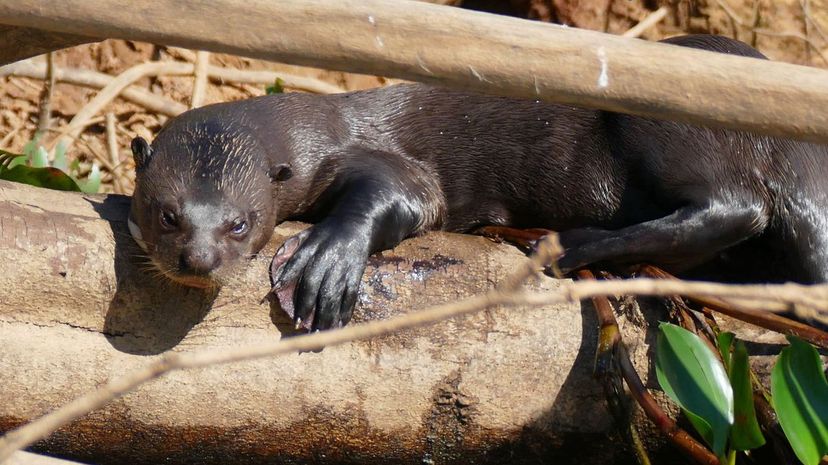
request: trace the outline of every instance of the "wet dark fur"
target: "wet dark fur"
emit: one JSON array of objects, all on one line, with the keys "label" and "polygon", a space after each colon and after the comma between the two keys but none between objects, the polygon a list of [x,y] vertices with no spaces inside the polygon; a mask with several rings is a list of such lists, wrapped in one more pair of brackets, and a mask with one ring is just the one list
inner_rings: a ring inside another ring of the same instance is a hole
[{"label": "wet dark fur", "polygon": [[[139,166],[133,216],[150,245],[149,255],[177,273],[220,276],[223,265],[260,250],[276,223],[288,219],[312,220],[316,225],[292,241],[300,247],[273,276],[277,286],[295,286],[294,311],[307,327],[327,328],[348,322],[367,256],[427,229],[469,231],[484,224],[547,228],[560,231],[566,254],[560,263],[566,270],[597,262],[651,262],[677,269],[697,265],[750,238],[760,238],[788,252],[778,278],[814,282],[828,279],[828,151],[825,147],[801,142],[532,101],[469,94],[419,85],[405,85],[339,95],[283,94],[205,107],[181,115],[165,126],[150,149],[135,151]],[[227,209],[226,216],[213,218],[196,246],[191,239],[201,220],[182,218],[181,230],[162,233],[157,225],[159,204],[180,210],[187,200]],[[746,44],[715,36],[686,36],[668,42],[727,53],[765,58]],[[222,236],[230,217],[242,215],[254,222],[248,239],[229,241]],[[182,259],[182,250],[189,250],[192,260]]]}]

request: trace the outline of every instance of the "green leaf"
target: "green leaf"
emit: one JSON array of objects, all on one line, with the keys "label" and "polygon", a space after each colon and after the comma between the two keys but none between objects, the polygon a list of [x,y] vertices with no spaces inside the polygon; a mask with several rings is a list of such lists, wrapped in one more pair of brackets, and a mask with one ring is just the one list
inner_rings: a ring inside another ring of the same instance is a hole
[{"label": "green leaf", "polygon": [[793,336],[787,336],[791,345],[781,351],[771,375],[772,402],[782,428],[799,460],[808,465],[816,465],[828,451],[828,383],[822,370],[822,363],[818,353],[813,346]]},{"label": "green leaf", "polygon": [[22,183],[34,186],[66,191],[81,191],[73,179],[63,172],[57,169],[49,167],[36,168],[25,165],[26,155],[22,154],[15,154],[0,150],[0,179]]},{"label": "green leaf", "polygon": [[26,156],[22,154],[16,154],[6,151],[0,150],[0,174],[5,170],[11,169],[15,166],[25,164]]},{"label": "green leaf", "polygon": [[23,155],[27,156],[30,160],[33,157],[38,146],[40,136],[37,133],[34,138],[26,143],[23,148]]},{"label": "green leaf", "polygon": [[276,78],[273,85],[267,86],[265,90],[267,95],[284,93],[284,81],[280,78]]},{"label": "green leaf", "polygon": [[69,171],[69,165],[66,156],[66,147],[65,143],[61,139],[56,146],[54,153],[54,160],[53,158],[52,166],[61,170],[68,173]]},{"label": "green leaf", "polygon": [[101,181],[101,173],[98,165],[93,163],[90,174],[88,176],[85,181],[79,181],[80,190],[85,193],[97,193],[100,187]]},{"label": "green leaf", "polygon": [[729,375],[734,397],[734,423],[731,430],[730,447],[736,450],[750,450],[761,446],[766,443],[756,419],[755,406],[753,400],[753,392],[750,375],[748,354],[745,345],[742,341],[736,341],[730,363]]},{"label": "green leaf", "polygon": [[731,351],[732,343],[734,338],[734,334],[729,332],[720,332],[717,337],[718,347],[726,370],[729,374],[731,371]]},{"label": "green leaf", "polygon": [[13,168],[0,171],[0,179],[22,183],[34,186],[47,188],[55,190],[70,191],[80,191],[80,189],[73,179],[58,169],[50,167],[40,168],[34,168],[23,165],[18,165]]},{"label": "green leaf", "polygon": [[38,146],[30,158],[30,166],[34,168],[43,168],[49,166],[48,153],[42,146]]},{"label": "green leaf", "polygon": [[694,334],[676,325],[661,323],[657,341],[656,372],[659,383],[666,394],[684,409],[690,421],[720,459],[724,460],[729,431],[733,421],[733,393],[724,368],[714,353]]}]

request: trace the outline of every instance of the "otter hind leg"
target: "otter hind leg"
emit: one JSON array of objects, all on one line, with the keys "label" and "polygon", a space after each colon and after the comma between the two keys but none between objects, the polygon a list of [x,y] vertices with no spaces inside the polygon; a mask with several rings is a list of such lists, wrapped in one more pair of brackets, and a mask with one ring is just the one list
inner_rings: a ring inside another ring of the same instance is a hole
[{"label": "otter hind leg", "polygon": [[560,268],[566,272],[588,265],[603,262],[620,264],[647,263],[678,266],[685,268],[699,263],[732,246],[761,232],[768,223],[768,216],[759,203],[742,205],[726,202],[712,202],[704,206],[690,206],[684,207],[665,217],[616,230],[606,230],[587,228],[564,231],[559,236],[566,253],[559,261]]}]

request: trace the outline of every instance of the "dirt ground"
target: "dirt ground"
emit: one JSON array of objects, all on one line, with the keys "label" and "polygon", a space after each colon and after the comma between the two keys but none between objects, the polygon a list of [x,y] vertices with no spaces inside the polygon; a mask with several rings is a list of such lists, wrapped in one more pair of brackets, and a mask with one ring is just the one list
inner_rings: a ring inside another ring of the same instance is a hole
[{"label": "dirt ground", "polygon": [[[642,34],[642,39],[655,40],[686,32],[723,34],[752,44],[772,59],[819,67],[828,67],[828,0],[437,0],[432,2],[529,18],[619,34],[629,29],[661,7],[667,8],[667,15],[662,21]],[[103,169],[103,191],[131,193],[133,178],[129,142],[136,134],[151,139],[168,117],[119,97],[106,106],[74,142],[68,153],[70,159],[79,158],[83,170],[88,170],[93,161]],[[93,70],[115,76],[139,64],[151,61],[195,62],[195,51],[127,41],[109,40],[54,52],[55,67]],[[34,136],[39,121],[40,103],[44,94],[44,80],[11,75],[0,78],[0,149],[18,153]],[[390,80],[381,77],[359,75],[286,65],[221,54],[210,54],[210,64],[228,69],[249,70],[272,70],[291,75],[312,77],[348,91],[389,84]],[[99,89],[60,82],[53,89],[51,103],[52,118],[47,131],[39,142],[51,150],[60,135],[66,133],[69,121],[96,95]],[[193,76],[159,76],[140,80],[135,86],[150,91],[155,97],[189,106],[193,92]],[[266,84],[210,81],[203,103],[235,100],[265,94]],[[107,112],[115,116],[116,153],[110,153],[104,116]],[[45,61],[45,56],[34,59]]]}]

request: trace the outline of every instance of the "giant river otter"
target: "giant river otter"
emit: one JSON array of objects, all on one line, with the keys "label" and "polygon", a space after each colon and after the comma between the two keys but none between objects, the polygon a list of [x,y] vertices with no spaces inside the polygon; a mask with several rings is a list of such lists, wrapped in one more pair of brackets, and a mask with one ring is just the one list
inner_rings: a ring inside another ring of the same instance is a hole
[{"label": "giant river otter", "polygon": [[[621,263],[645,261],[674,268],[697,265],[748,239],[761,235],[789,251],[785,279],[819,283],[828,279],[828,151],[825,146],[722,129],[714,129],[536,101],[477,95],[421,85],[401,85],[360,92],[325,96],[291,93],[207,106],[184,113],[167,123],[151,145],[139,137],[132,142],[137,175],[129,228],[159,270],[173,280],[192,286],[212,286],[264,246],[277,223],[292,218],[316,223],[276,253],[275,288],[289,288],[297,323],[309,329],[326,329],[348,323],[368,255],[394,246],[406,237],[432,229],[467,231],[486,225],[547,228],[560,231],[565,253],[559,264],[565,271],[598,262]],[[666,40],[673,44],[760,58],[764,56],[743,43],[717,36],[688,36]]]}]

